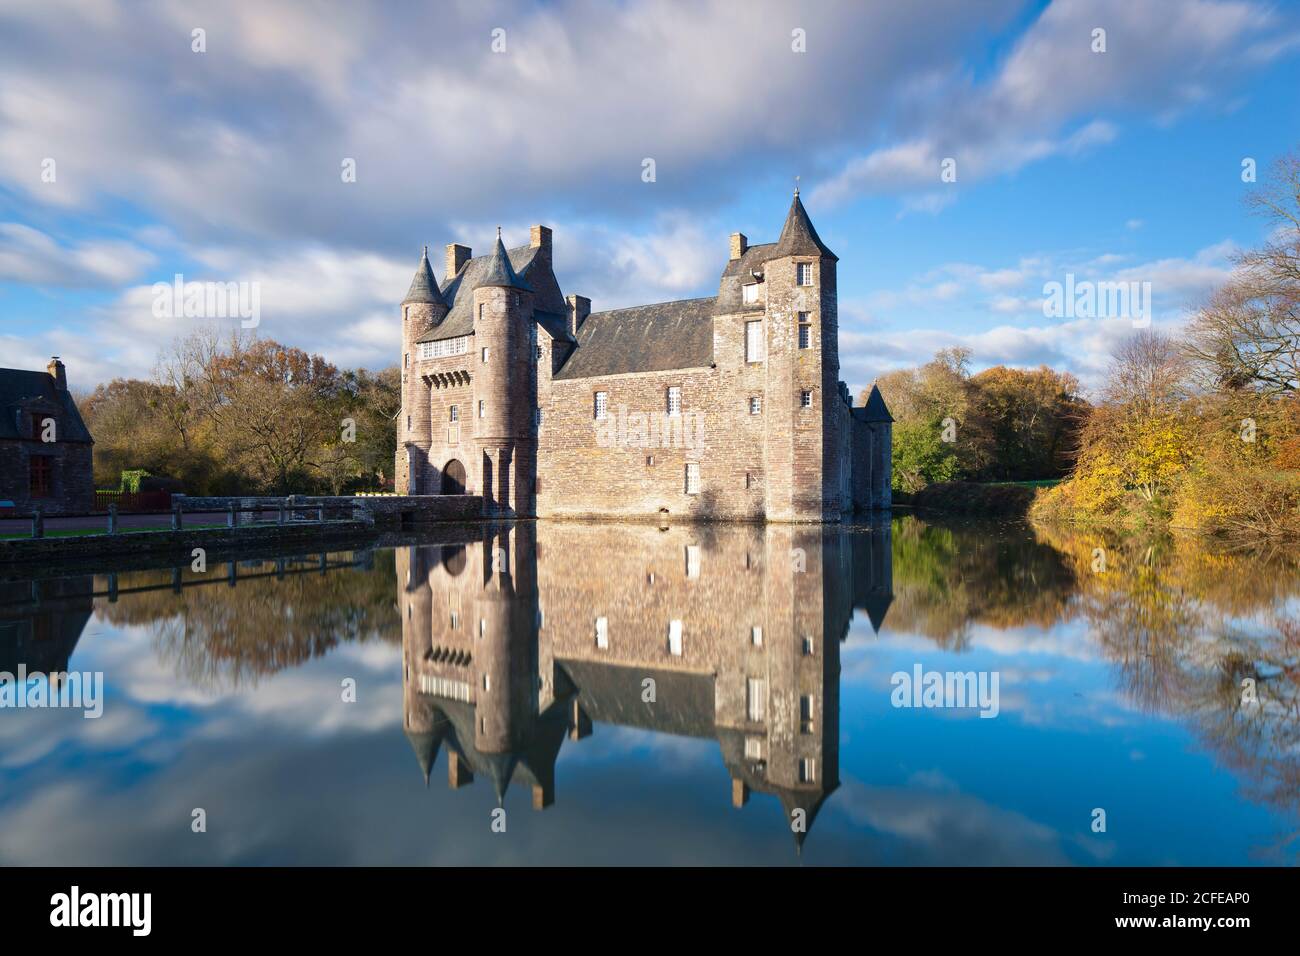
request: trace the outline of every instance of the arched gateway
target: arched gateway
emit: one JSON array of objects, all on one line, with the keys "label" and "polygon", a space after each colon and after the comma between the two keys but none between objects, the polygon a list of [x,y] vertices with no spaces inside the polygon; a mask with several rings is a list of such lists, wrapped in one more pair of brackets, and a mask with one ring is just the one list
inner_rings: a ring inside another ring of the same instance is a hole
[{"label": "arched gateway", "polygon": [[464,465],[458,460],[452,459],[447,463],[442,472],[441,493],[445,495],[462,495],[466,493],[466,473]]}]

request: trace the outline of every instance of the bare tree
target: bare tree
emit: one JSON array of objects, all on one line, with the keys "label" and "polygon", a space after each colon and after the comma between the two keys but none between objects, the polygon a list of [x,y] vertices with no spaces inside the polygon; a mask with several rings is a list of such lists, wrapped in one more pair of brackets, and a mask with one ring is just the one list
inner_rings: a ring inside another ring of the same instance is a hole
[{"label": "bare tree", "polygon": [[1274,226],[1270,238],[1262,247],[1237,255],[1235,274],[1199,309],[1189,325],[1189,341],[1185,349],[1206,384],[1219,389],[1251,388],[1268,394],[1293,393],[1300,389],[1300,155],[1293,154],[1279,160],[1268,183],[1252,196],[1250,206]]},{"label": "bare tree", "polygon": [[1113,354],[1104,390],[1105,396],[1110,402],[1149,414],[1180,401],[1185,397],[1189,371],[1187,359],[1173,339],[1164,333],[1148,329],[1140,331],[1121,342]]}]

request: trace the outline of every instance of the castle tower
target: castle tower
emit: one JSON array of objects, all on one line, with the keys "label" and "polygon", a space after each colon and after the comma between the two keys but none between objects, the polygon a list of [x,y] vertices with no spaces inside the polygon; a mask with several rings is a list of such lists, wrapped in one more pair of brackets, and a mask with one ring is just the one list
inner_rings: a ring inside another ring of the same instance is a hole
[{"label": "castle tower", "polygon": [[428,330],[442,321],[448,313],[448,306],[440,292],[429,261],[426,246],[407,294],[402,303],[402,408],[399,420],[399,438],[395,466],[395,492],[409,494],[430,493],[428,470],[428,453],[432,443],[429,387],[415,371],[418,355],[418,339]]},{"label": "castle tower", "polygon": [[480,486],[486,513],[510,517],[535,515],[536,436],[532,428],[537,384],[529,327],[532,322],[532,288],[515,273],[499,234],[484,276],[474,288],[472,301],[474,330],[472,429],[479,452],[481,475]]},{"label": "castle tower", "polygon": [[847,410],[840,407],[836,265],[838,257],[820,240],[796,191],[779,239],[766,258],[764,270],[767,293],[766,320],[767,406],[764,423],[766,473],[765,510],[767,520],[788,521],[838,520],[841,513],[841,443],[847,439]]}]

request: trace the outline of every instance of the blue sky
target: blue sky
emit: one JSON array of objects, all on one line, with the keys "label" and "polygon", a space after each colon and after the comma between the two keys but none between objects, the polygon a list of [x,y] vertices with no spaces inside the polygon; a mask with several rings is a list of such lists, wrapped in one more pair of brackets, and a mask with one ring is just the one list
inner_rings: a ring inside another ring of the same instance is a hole
[{"label": "blue sky", "polygon": [[[1125,320],[1044,317],[1043,283],[1079,279],[1151,282],[1155,325],[1175,331],[1198,299],[1230,273],[1232,251],[1259,243],[1269,226],[1248,213],[1241,161],[1255,159],[1262,183],[1273,160],[1300,146],[1300,8],[1264,0],[1092,0],[1088,2],[746,3],[586,2],[357,5],[283,2],[224,4],[0,0],[0,367],[38,367],[60,353],[75,388],[149,372],[160,350],[199,321],[154,317],[151,286],[181,271],[187,280],[260,283],[263,336],[313,350],[344,366],[392,364],[399,349],[398,308],[423,245],[462,241],[484,252],[500,223],[508,243],[521,244],[534,221],[555,229],[557,271],[565,292],[590,295],[594,310],[713,293],[734,229],[756,242],[775,240],[796,174],[815,225],[839,257],[842,376],[856,390],[887,369],[918,362],[949,344],[972,347],[975,365],[1048,363],[1095,383],[1115,342],[1133,330]],[[957,182],[940,181],[942,159],[956,159]],[[356,159],[357,182],[342,182],[343,159]],[[656,181],[642,182],[644,158],[655,159]],[[205,52],[193,51],[193,30],[204,29]],[[1105,30],[1106,51],[1093,52],[1095,29]],[[42,180],[44,160],[55,160],[55,182]],[[805,52],[791,49],[794,30],[804,31]]]}]

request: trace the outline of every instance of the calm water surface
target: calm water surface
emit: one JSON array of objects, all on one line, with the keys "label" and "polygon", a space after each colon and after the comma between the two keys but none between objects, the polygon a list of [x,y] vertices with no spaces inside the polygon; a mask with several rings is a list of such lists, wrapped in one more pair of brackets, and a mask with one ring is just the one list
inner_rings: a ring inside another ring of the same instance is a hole
[{"label": "calm water surface", "polygon": [[[841,529],[528,523],[480,529],[453,541],[189,567],[57,577],[0,572],[0,670],[102,672],[106,691],[101,719],[70,710],[0,708],[0,864],[1074,864],[1292,864],[1300,847],[1300,593],[1294,553],[1215,552],[1175,539],[1122,546],[1097,537],[1050,537],[1017,523],[936,523],[910,518]],[[998,677],[997,716],[983,719],[976,708],[894,707],[892,675],[922,670]],[[191,832],[194,809],[206,811],[207,832]],[[1253,681],[1257,703],[1243,703],[1243,681]],[[1094,810],[1105,810],[1106,832],[1093,832]],[[502,806],[506,832],[491,827]]]}]

